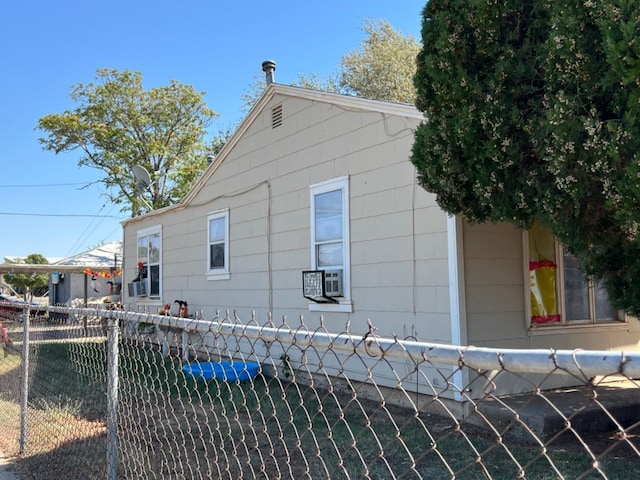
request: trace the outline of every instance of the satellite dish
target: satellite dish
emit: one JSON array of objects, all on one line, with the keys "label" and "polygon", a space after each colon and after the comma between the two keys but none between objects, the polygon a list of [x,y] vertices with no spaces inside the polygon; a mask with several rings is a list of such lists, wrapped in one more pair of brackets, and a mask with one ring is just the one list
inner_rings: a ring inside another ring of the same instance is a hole
[{"label": "satellite dish", "polygon": [[152,184],[149,172],[141,165],[133,165],[132,169],[135,177],[138,181],[138,188],[142,190],[142,189],[146,189]]},{"label": "satellite dish", "polygon": [[141,201],[146,205],[149,210],[152,210],[152,206],[144,199],[142,193],[150,187],[152,183],[149,172],[141,165],[133,165],[132,170],[136,179],[138,180],[137,189],[137,193]]}]

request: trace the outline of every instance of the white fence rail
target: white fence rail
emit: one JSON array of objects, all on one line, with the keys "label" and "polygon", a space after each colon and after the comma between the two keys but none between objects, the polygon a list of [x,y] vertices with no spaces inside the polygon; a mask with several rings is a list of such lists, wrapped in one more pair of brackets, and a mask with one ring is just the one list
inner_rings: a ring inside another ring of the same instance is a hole
[{"label": "white fence rail", "polygon": [[[134,478],[389,479],[636,478],[640,457],[638,434],[640,430],[640,354],[603,351],[506,350],[445,345],[376,336],[373,324],[362,334],[329,331],[321,322],[311,329],[304,320],[242,319],[228,313],[211,319],[181,318],[99,308],[48,307],[39,320],[4,321],[9,337],[0,356],[0,452],[21,454],[17,462],[20,478]],[[522,394],[504,396],[502,392],[516,390]]]}]

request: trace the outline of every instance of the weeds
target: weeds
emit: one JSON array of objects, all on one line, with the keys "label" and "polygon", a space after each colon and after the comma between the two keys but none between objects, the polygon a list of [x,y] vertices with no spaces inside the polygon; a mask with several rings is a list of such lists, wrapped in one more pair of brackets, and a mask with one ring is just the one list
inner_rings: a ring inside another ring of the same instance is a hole
[{"label": "weeds", "polygon": [[[224,470],[242,479],[258,472],[289,478],[401,478],[512,479],[523,468],[528,479],[577,478],[593,466],[582,445],[536,447],[505,443],[473,427],[433,415],[429,416],[357,397],[357,392],[324,390],[292,381],[295,377],[284,370],[272,379],[260,375],[250,382],[201,381],[184,374],[181,361],[138,344],[120,344],[119,391],[121,466],[132,477],[187,470],[194,476]],[[28,478],[101,478],[105,477],[106,353],[105,342],[70,342],[35,345],[32,351],[31,382],[29,405],[28,454],[20,462]],[[12,454],[17,447],[20,412],[16,389],[21,357],[16,353],[0,359],[0,449]],[[616,452],[597,465],[607,477],[623,480],[637,477],[637,455]],[[594,469],[580,478],[592,480],[604,477]]]}]

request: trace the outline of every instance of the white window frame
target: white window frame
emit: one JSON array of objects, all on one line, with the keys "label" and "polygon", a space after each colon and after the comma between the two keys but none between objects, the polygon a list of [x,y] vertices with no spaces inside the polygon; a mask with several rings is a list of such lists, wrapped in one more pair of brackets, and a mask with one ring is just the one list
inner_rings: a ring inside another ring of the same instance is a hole
[{"label": "white window frame", "polygon": [[609,331],[618,329],[623,330],[628,330],[628,319],[624,312],[618,311],[618,320],[598,322],[595,317],[595,305],[593,297],[593,281],[590,277],[588,283],[589,293],[589,304],[590,318],[585,320],[566,320],[566,300],[564,276],[564,246],[555,239],[554,243],[556,270],[556,295],[557,307],[560,318],[560,322],[545,324],[534,324],[531,320],[531,309],[529,267],[529,244],[528,231],[523,231],[523,251],[524,263],[526,319],[529,334],[559,333],[558,331],[569,331],[573,332],[578,329],[584,329],[590,331],[601,329]]},{"label": "white window frame", "polygon": [[563,326],[586,325],[602,325],[617,324],[625,320],[624,316],[621,311],[617,311],[618,320],[597,321],[596,316],[595,294],[594,281],[592,277],[588,277],[587,283],[588,293],[588,297],[589,319],[566,320],[566,295],[564,278],[565,272],[564,257],[564,249],[563,245],[556,241],[556,255],[558,268],[558,272],[556,276],[556,282],[559,292],[558,298],[560,302],[560,306],[559,310],[561,314],[561,319]]},{"label": "white window frame", "polygon": [[343,176],[314,184],[309,187],[310,191],[310,262],[312,270],[319,269],[317,262],[316,250],[315,213],[315,197],[320,194],[338,190],[342,190],[342,229],[343,235],[342,240],[343,262],[342,266],[343,274],[342,284],[343,290],[343,296],[339,297],[334,297],[339,303],[320,303],[310,302],[308,305],[310,311],[333,312],[338,312],[351,313],[353,309],[351,297],[351,290],[350,237],[350,219],[349,204],[350,200],[349,189],[349,176]]},{"label": "white window frame", "polygon": [[[229,208],[219,210],[207,213],[206,230],[206,243],[207,247],[206,264],[206,272],[207,280],[215,281],[216,280],[226,280],[230,278],[230,271],[229,262],[230,258],[229,253]],[[210,221],[224,218],[224,268],[211,268],[211,249],[210,228]]]},{"label": "white window frame", "polygon": [[[157,234],[159,239],[159,243],[158,262],[151,264],[148,261],[146,265],[147,271],[147,275],[145,279],[146,289],[147,294],[146,297],[139,297],[139,301],[144,299],[151,300],[157,300],[162,298],[162,279],[163,275],[162,260],[163,249],[162,246],[163,241],[162,234],[162,225],[156,225],[156,226],[145,228],[137,231],[136,236],[136,264],[140,261],[138,256],[139,252],[138,251],[140,239],[146,237],[150,237]],[[156,265],[158,266],[158,292],[155,296],[151,294],[151,267]],[[150,253],[148,249],[147,256],[149,257]]]}]

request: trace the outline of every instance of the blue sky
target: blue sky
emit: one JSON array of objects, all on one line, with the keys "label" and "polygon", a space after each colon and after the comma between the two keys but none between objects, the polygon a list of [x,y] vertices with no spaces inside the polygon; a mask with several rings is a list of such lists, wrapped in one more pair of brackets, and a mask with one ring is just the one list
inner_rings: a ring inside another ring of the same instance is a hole
[{"label": "blue sky", "polygon": [[0,49],[3,65],[0,78],[0,258],[40,253],[49,258],[65,257],[84,251],[101,243],[122,239],[119,209],[101,195],[101,186],[81,187],[100,178],[100,171],[77,165],[78,153],[58,155],[42,150],[38,140],[42,134],[34,129],[41,116],[73,109],[75,105],[68,96],[72,85],[94,81],[96,68],[115,68],[142,72],[144,88],[166,85],[173,79],[206,92],[206,104],[220,115],[210,131],[214,136],[218,126],[231,125],[242,118],[242,94],[256,77],[262,77],[261,64],[266,58],[277,61],[276,82],[291,83],[300,73],[324,76],[337,70],[341,56],[357,48],[364,36],[362,29],[365,19],[385,19],[396,29],[420,39],[421,12],[426,0],[358,0],[313,2],[281,1],[186,0],[182,1],[114,0],[108,2],[23,0],[5,4],[0,22]]}]

